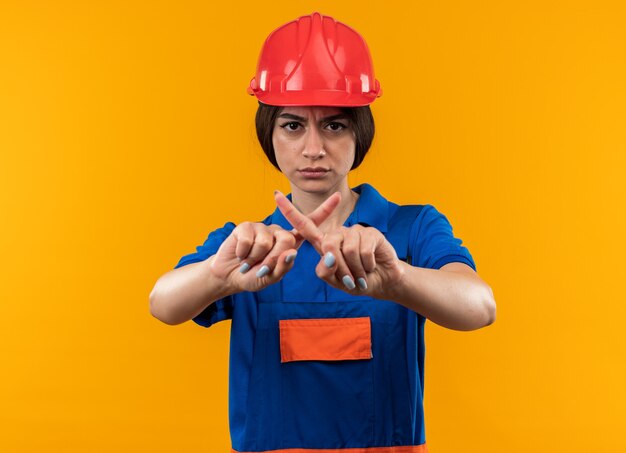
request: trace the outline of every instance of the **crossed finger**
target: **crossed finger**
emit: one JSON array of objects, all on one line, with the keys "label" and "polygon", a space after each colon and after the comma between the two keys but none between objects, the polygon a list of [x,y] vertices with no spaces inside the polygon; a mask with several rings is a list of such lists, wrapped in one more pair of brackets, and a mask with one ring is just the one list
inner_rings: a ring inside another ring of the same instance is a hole
[{"label": "crossed finger", "polygon": [[285,217],[294,228],[292,231],[296,239],[296,250],[306,238],[321,255],[321,246],[323,235],[318,228],[332,213],[341,201],[341,194],[338,192],[334,193],[309,215],[305,215],[299,212],[295,207],[280,191],[275,190],[275,199],[279,208]]},{"label": "crossed finger", "polygon": [[[255,236],[254,225],[243,223],[237,231],[238,236],[237,257],[248,257],[240,269],[241,274],[247,272],[250,267],[262,260],[256,276],[260,278],[266,276],[276,268],[281,256],[288,258],[293,255],[284,255],[285,251],[292,249],[298,250],[306,238],[295,228],[289,232],[277,226],[270,225],[269,229],[261,229]],[[332,213],[341,201],[341,194],[338,192],[332,195],[311,213],[307,216],[302,216],[315,228],[326,220]],[[304,227],[307,231],[311,228]],[[289,200],[285,198],[289,204]]]},{"label": "crossed finger", "polygon": [[[276,190],[275,195],[276,203],[285,217],[304,239],[308,240],[316,250],[323,258],[316,270],[318,276],[334,286],[351,290],[355,289],[357,285],[363,290],[367,289],[366,274],[366,269],[372,271],[373,247],[371,253],[364,249],[368,247],[368,241],[361,243],[361,232],[358,227],[350,229],[344,228],[324,235],[318,227],[321,223],[313,220],[313,214],[307,216],[299,212],[295,206],[281,193]],[[315,212],[327,213],[323,203]],[[329,213],[322,217],[327,218]]]}]

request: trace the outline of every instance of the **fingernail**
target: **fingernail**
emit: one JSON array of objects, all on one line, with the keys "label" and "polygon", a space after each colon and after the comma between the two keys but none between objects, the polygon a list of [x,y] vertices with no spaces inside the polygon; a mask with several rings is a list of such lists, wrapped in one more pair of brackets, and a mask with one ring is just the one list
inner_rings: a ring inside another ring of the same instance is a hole
[{"label": "fingernail", "polygon": [[365,290],[367,289],[367,283],[365,279],[365,278],[360,277],[362,278],[358,278],[357,281],[358,286],[362,289]]},{"label": "fingernail", "polygon": [[270,268],[266,265],[263,265],[256,274],[256,275],[258,278],[262,277],[266,275],[270,272]]},{"label": "fingernail", "polygon": [[346,287],[350,290],[354,289],[355,288],[355,284],[353,280],[349,275],[345,275],[342,279],[343,282]]},{"label": "fingernail", "polygon": [[285,262],[289,264],[290,263],[296,258],[297,254],[297,252],[290,255],[289,255],[285,258]]},{"label": "fingernail", "polygon": [[324,257],[324,265],[325,263],[326,267],[331,268],[335,263],[335,258],[334,256],[331,252],[327,252]]},{"label": "fingernail", "polygon": [[244,262],[240,267],[239,271],[243,274],[244,273],[245,273],[250,269],[250,265],[248,263]]}]

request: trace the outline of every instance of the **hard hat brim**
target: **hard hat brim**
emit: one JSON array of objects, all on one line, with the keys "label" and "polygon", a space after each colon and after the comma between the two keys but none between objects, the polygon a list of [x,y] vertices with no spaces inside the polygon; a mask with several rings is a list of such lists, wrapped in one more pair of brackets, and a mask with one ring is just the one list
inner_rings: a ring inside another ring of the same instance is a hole
[{"label": "hard hat brim", "polygon": [[293,91],[278,93],[263,92],[259,90],[252,93],[261,102],[268,105],[281,106],[323,106],[354,107],[363,106],[371,104],[381,93],[372,92],[368,93],[347,93],[344,91],[317,91],[313,92]]}]

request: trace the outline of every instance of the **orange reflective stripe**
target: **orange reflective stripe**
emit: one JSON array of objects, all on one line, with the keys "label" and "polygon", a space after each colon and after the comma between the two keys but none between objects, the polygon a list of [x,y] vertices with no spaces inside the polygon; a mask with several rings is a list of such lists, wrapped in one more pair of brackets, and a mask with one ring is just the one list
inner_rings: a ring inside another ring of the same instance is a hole
[{"label": "orange reflective stripe", "polygon": [[305,319],[279,320],[281,358],[281,362],[285,362],[309,360],[349,360],[372,359],[371,340],[371,325],[369,317],[355,318]]},{"label": "orange reflective stripe", "polygon": [[[413,446],[372,447],[366,448],[325,449],[291,449],[269,450],[260,453],[429,453],[425,444],[421,445]],[[232,448],[231,453],[248,453],[246,452],[239,452],[233,449]]]}]

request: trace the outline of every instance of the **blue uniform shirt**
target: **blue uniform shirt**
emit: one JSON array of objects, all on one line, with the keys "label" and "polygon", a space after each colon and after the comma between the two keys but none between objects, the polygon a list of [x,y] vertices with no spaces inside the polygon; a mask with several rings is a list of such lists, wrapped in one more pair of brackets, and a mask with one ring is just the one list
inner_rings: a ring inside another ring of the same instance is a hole
[{"label": "blue uniform shirt", "polygon": [[[424,317],[396,303],[348,293],[332,287],[316,276],[315,268],[321,257],[306,240],[300,248],[293,268],[280,281],[256,293],[242,292],[219,300],[210,305],[193,320],[205,328],[225,319],[232,319],[229,382],[229,416],[232,447],[236,452],[261,452],[288,449],[322,449],[334,451],[351,448],[367,451],[373,447],[407,447],[402,452],[426,452],[423,417]],[[414,266],[437,269],[450,262],[462,262],[476,269],[470,253],[452,233],[452,228],[447,219],[432,206],[424,205],[410,228],[409,246]],[[355,224],[374,227],[387,236],[390,220],[399,206],[383,198],[371,185],[363,184],[353,189],[360,194],[354,210],[343,225],[348,227]],[[195,253],[183,256],[175,268],[202,261],[213,255],[236,226],[230,222],[211,233]],[[276,224],[288,230],[293,228],[277,208],[263,223]],[[406,259],[407,250],[396,250],[399,259]]]}]

